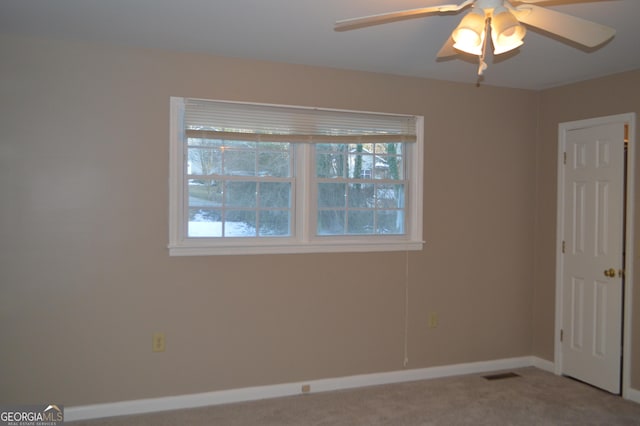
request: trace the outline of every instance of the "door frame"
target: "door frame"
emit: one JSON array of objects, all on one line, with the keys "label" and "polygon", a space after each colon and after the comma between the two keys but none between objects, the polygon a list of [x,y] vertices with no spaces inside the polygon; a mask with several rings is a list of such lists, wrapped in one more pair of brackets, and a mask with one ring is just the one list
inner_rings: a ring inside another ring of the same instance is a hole
[{"label": "door frame", "polygon": [[561,336],[563,313],[563,267],[562,244],[564,237],[564,154],[566,145],[567,133],[572,130],[607,124],[621,123],[629,126],[628,137],[626,178],[625,249],[623,317],[623,328],[622,397],[629,400],[631,388],[631,356],[633,284],[634,242],[634,213],[635,159],[636,113],[631,113],[621,114],[562,123],[559,124],[558,142],[557,207],[556,254],[556,293],[554,347],[554,373],[561,376],[563,369],[562,350],[560,340]]}]

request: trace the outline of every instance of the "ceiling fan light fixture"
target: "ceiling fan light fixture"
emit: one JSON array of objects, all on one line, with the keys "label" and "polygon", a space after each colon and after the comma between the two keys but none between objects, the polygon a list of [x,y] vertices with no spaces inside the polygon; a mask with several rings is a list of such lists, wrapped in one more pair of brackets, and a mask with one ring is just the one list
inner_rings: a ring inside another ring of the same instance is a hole
[{"label": "ceiling fan light fixture", "polygon": [[524,37],[526,33],[526,29],[506,7],[499,7],[494,9],[491,21],[491,33],[494,49],[494,54],[498,55],[512,50],[522,45]]},{"label": "ceiling fan light fixture", "polygon": [[485,24],[486,18],[484,12],[473,9],[468,14],[464,16],[457,28],[453,31],[452,36],[453,40],[455,41],[454,48],[474,55],[480,55],[482,52],[482,48],[485,36]]},{"label": "ceiling fan light fixture", "polygon": [[[480,76],[487,67],[486,56],[490,32],[495,55],[499,55],[513,50],[524,44],[526,29],[524,24],[589,48],[597,48],[615,36],[616,30],[603,25],[537,5],[537,3],[556,3],[549,0],[465,0],[458,4],[447,4],[404,10],[337,21],[335,27],[336,32],[437,14],[457,13],[469,7],[470,11],[461,20],[438,54],[438,58],[448,57],[460,52],[478,56]],[[591,1],[607,1],[605,0],[587,0]]]}]

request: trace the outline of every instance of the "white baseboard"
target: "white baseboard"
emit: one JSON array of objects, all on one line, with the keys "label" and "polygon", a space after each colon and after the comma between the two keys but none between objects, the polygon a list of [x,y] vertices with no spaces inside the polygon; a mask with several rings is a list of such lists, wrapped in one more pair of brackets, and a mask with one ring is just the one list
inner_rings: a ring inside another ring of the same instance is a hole
[{"label": "white baseboard", "polygon": [[555,366],[554,362],[542,359],[542,358],[535,357],[531,357],[533,361],[532,367],[533,366],[537,368],[555,374]]},{"label": "white baseboard", "polygon": [[506,359],[398,371],[350,376],[346,377],[323,379],[292,383],[235,389],[183,395],[80,406],[65,407],[65,420],[71,421],[156,412],[200,407],[296,395],[302,394],[302,385],[309,385],[311,393],[348,389],[369,386],[413,381],[468,374],[473,374],[534,366],[541,369],[553,372],[553,363],[534,357],[519,357]]}]

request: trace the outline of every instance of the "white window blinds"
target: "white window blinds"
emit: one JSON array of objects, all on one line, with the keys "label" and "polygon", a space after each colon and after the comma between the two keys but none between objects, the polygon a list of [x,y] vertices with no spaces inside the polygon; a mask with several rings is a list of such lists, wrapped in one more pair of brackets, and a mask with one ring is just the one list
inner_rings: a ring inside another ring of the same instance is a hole
[{"label": "white window blinds", "polygon": [[185,99],[185,136],[212,139],[293,142],[319,143],[416,142],[416,117],[408,115],[385,114],[296,107],[291,107],[195,99]]}]

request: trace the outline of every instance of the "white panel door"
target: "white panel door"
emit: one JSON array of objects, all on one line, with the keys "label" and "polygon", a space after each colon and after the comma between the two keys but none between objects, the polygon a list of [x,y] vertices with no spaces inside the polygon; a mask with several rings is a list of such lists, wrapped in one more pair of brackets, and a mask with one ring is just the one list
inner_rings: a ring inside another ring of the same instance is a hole
[{"label": "white panel door", "polygon": [[617,123],[567,130],[565,139],[563,244],[562,267],[562,373],[616,394],[620,393],[622,338],[624,214],[624,124]]}]

